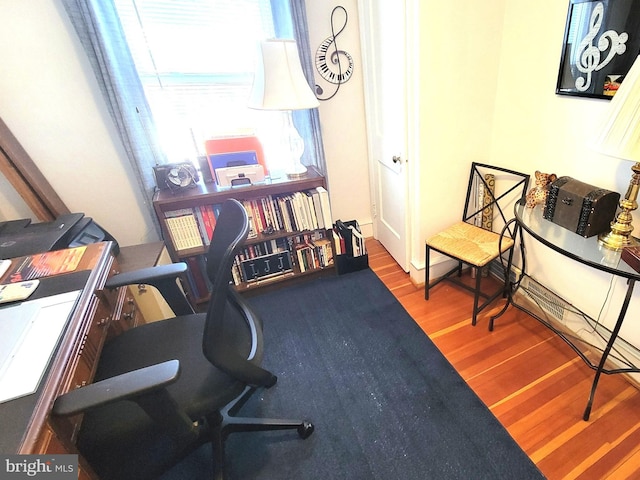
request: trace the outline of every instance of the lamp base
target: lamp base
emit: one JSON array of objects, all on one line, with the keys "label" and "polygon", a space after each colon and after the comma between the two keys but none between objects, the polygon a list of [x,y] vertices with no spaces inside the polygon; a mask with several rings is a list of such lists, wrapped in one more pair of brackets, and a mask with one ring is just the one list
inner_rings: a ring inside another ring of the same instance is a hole
[{"label": "lamp base", "polygon": [[640,241],[631,235],[627,235],[616,233],[613,230],[606,233],[600,234],[598,238],[598,243],[605,248],[611,250],[616,251],[620,251],[627,247],[640,245]]},{"label": "lamp base", "polygon": [[303,165],[299,163],[297,163],[297,164],[292,167],[291,167],[286,170],[286,174],[288,178],[292,179],[305,177],[307,174],[307,168]]}]

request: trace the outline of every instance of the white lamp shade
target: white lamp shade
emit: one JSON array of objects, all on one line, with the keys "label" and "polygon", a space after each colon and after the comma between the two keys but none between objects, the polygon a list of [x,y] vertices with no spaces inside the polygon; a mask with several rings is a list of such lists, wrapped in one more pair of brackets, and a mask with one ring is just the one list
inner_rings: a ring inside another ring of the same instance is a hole
[{"label": "white lamp shade", "polygon": [[594,149],[610,156],[635,162],[640,161],[640,57],[638,57],[625,77],[610,103],[608,113],[602,125],[600,134],[595,140]]},{"label": "white lamp shade", "polygon": [[249,101],[249,108],[265,110],[299,110],[319,107],[319,102],[311,89],[304,76],[298,54],[297,46],[294,40],[271,39],[261,42],[260,49],[261,54],[255,74],[253,86]]}]

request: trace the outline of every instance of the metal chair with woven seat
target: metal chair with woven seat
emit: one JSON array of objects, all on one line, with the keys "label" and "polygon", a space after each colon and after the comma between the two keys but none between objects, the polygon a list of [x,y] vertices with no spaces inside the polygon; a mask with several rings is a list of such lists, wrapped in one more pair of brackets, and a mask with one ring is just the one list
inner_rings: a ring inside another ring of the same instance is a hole
[{"label": "metal chair with woven seat", "polygon": [[[509,208],[525,197],[530,176],[510,169],[472,162],[462,220],[426,239],[425,299],[429,300],[430,289],[442,281],[447,280],[474,293],[474,299],[472,315],[472,325],[476,325],[478,314],[493,302],[497,297],[506,295],[509,287],[509,273],[511,269],[518,226],[511,219],[513,215],[508,216]],[[504,269],[504,278],[499,289],[488,294],[481,289],[482,269],[487,268],[490,262],[499,259]],[[430,257],[431,249],[457,261],[456,266],[434,282],[430,283]],[[476,275],[473,286],[460,280],[464,264],[475,269]],[[493,331],[493,321],[499,314],[490,318],[489,329]],[[480,298],[485,300],[480,304]]]}]

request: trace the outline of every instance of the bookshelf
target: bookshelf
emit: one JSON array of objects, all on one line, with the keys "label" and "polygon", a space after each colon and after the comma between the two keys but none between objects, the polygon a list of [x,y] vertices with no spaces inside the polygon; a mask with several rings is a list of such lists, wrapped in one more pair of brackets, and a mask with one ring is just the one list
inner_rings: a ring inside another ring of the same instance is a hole
[{"label": "bookshelf", "polygon": [[332,219],[325,179],[316,169],[310,167],[306,176],[298,179],[281,178],[254,185],[233,187],[219,187],[214,183],[200,183],[191,188],[175,192],[157,191],[154,196],[153,205],[160,224],[169,255],[174,262],[185,261],[189,266],[189,272],[182,284],[195,305],[208,301],[209,282],[206,274],[205,256],[221,203],[231,197],[243,203],[250,219],[250,234],[241,253],[236,258],[233,273],[234,284],[239,292],[253,290],[280,282],[291,281],[306,276],[335,271]]}]

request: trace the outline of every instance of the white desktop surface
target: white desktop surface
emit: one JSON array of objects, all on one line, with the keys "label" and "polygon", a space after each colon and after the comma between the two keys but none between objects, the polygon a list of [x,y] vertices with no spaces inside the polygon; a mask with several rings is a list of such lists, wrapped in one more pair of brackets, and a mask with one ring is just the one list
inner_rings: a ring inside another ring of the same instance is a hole
[{"label": "white desktop surface", "polygon": [[0,403],[34,393],[37,389],[39,384],[74,308],[81,291],[77,290],[11,305],[0,308]]}]

